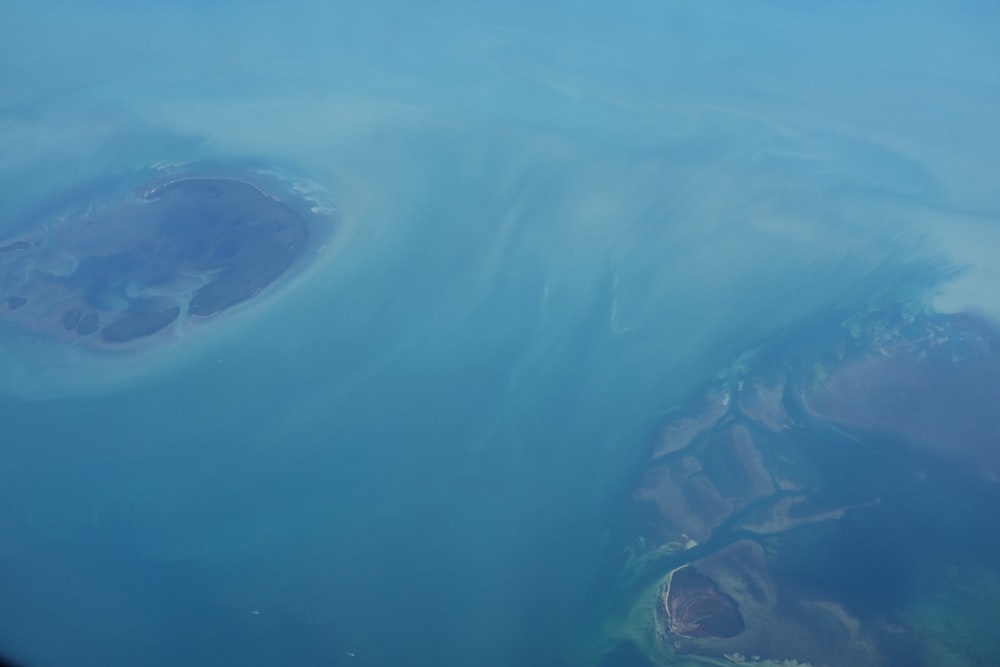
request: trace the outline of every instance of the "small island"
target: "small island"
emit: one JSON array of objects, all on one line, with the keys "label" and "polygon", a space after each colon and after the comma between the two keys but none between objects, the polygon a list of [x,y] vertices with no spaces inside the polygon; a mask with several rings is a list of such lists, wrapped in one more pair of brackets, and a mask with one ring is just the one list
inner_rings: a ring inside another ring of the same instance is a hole
[{"label": "small island", "polygon": [[99,351],[111,351],[166,338],[184,324],[208,320],[247,303],[285,277],[309,254],[305,251],[334,226],[322,208],[289,184],[250,172],[207,172],[213,175],[181,172],[167,174],[125,193],[96,196],[50,219],[25,228],[19,237],[0,241],[0,325],[13,332]]},{"label": "small island", "polygon": [[734,599],[722,592],[714,581],[688,564],[674,571],[669,575],[663,598],[669,632],[680,636],[694,638],[725,638],[737,636],[745,629],[745,624]]}]

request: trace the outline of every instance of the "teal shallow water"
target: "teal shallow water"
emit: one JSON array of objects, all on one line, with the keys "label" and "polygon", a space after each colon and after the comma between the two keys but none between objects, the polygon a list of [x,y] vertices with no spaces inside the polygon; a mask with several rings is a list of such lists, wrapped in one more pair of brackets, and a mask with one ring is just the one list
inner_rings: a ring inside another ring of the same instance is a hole
[{"label": "teal shallow water", "polygon": [[47,211],[48,204],[157,163],[251,158],[328,192],[344,222],[342,240],[275,299],[157,354],[111,360],[35,343],[5,331],[0,359],[2,458],[0,493],[0,646],[31,664],[320,664],[549,665],[576,655],[580,631],[601,615],[602,568],[622,500],[666,413],[745,352],[812,315],[863,303],[873,294],[917,295],[947,310],[970,306],[1000,314],[991,276],[999,200],[995,189],[996,13],[976,4],[805,12],[777,1],[751,13],[719,2],[695,10],[672,4],[628,3],[613,15],[602,7],[440,6],[419,11],[385,2],[361,11],[296,2],[284,8],[172,5],[125,13],[110,3],[43,12],[30,3],[12,3],[1,30],[0,170],[4,185],[3,235]]}]

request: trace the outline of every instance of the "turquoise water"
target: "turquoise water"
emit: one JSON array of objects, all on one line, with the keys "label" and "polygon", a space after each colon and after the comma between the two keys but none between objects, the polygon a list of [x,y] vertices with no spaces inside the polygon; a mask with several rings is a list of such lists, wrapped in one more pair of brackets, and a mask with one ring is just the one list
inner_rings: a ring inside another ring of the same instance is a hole
[{"label": "turquoise water", "polygon": [[[150,354],[103,357],[0,330],[0,649],[29,665],[80,664],[523,665],[594,664],[621,637],[593,619],[617,619],[620,609],[605,595],[622,512],[657,434],[671,413],[746,353],[825,313],[865,309],[874,295],[948,313],[973,308],[989,319],[1000,315],[996,278],[1000,80],[997,8],[971,2],[800,7],[786,2],[569,4],[371,3],[362,8],[312,2],[126,6],[116,3],[7,3],[0,18],[0,237],[20,232],[72,199],[102,197],[111,185],[155,164],[252,160],[328,197],[343,222],[338,236],[295,281],[262,295],[258,304]],[[954,633],[923,647],[927,660],[953,658]],[[943,606],[914,602],[907,614],[932,628]]]}]

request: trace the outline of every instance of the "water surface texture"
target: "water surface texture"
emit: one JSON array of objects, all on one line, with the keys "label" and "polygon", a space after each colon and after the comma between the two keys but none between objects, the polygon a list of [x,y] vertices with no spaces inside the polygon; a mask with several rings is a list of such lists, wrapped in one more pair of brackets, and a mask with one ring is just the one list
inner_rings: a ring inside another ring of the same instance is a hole
[{"label": "water surface texture", "polygon": [[980,665],[1000,663],[1000,537],[994,518],[1000,509],[1000,262],[1000,7],[977,0],[865,3],[722,2],[514,3],[456,2],[13,2],[0,9],[0,653],[26,665],[252,665],[618,667],[725,665]]}]

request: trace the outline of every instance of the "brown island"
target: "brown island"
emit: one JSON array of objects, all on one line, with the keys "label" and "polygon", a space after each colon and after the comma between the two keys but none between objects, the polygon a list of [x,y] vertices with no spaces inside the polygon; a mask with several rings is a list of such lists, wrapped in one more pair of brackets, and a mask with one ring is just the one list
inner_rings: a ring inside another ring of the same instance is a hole
[{"label": "brown island", "polygon": [[663,599],[663,603],[669,629],[673,633],[681,636],[695,638],[722,638],[733,637],[741,633],[745,627],[745,622],[739,612],[735,600],[721,591],[716,583],[709,577],[697,571],[694,567],[687,565],[672,572],[668,579]]},{"label": "brown island", "polygon": [[282,200],[240,177],[173,176],[145,188],[145,195],[83,205],[79,214],[63,214],[56,220],[28,230],[18,238],[0,241],[0,323],[13,330],[99,349],[111,349],[165,335],[185,320],[210,318],[249,301],[285,275],[301,260],[314,232],[309,223],[322,216],[313,202],[290,188]]},{"label": "brown island", "polygon": [[[997,508],[999,475],[1000,331],[994,323],[972,314],[943,314],[869,303],[856,311],[820,317],[746,354],[664,418],[615,525],[620,532],[608,557],[616,568],[607,616],[600,619],[601,633],[619,643],[593,664],[618,667],[620,651],[630,648],[639,655],[629,665],[720,665],[743,663],[771,667],[887,667],[900,664],[1000,664],[994,634],[970,630],[994,623],[999,542],[981,521]],[[957,563],[991,563],[985,570]]]}]

